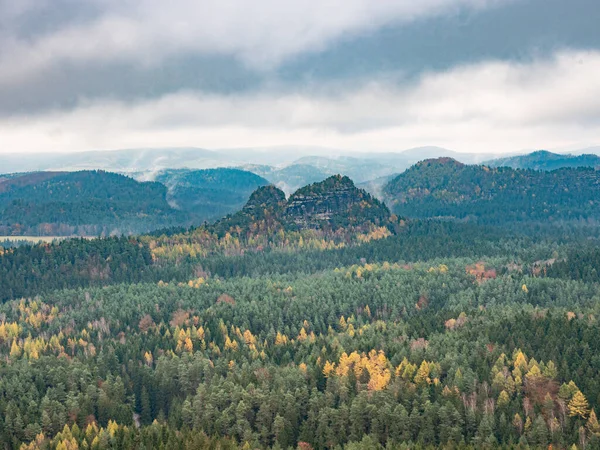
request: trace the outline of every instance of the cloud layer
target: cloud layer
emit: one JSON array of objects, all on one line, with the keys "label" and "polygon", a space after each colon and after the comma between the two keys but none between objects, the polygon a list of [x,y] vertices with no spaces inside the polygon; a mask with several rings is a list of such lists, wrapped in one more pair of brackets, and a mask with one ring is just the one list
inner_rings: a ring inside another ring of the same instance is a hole
[{"label": "cloud layer", "polygon": [[0,5],[0,15],[4,17],[0,69],[0,83],[13,83],[25,77],[33,77],[54,64],[74,64],[134,61],[144,65],[157,66],[170,56],[188,52],[233,55],[254,68],[271,68],[282,61],[300,53],[323,49],[332,41],[357,32],[367,32],[393,22],[405,22],[462,8],[482,8],[494,3],[505,3],[512,0],[384,0],[375,2],[364,0],[350,0],[292,1],[265,0],[250,2],[235,0],[171,0],[167,8],[162,0],[91,0],[82,6],[63,0],[59,1],[67,15],[58,26],[37,34],[27,27],[51,5],[46,2],[10,2],[5,0]]},{"label": "cloud layer", "polygon": [[276,145],[296,143],[360,150],[398,150],[421,145],[438,145],[467,151],[498,152],[540,147],[553,148],[572,145],[592,145],[600,135],[600,77],[600,51],[561,52],[551,58],[525,63],[491,61],[457,67],[449,71],[424,73],[418,80],[408,83],[399,83],[386,80],[373,81],[346,89],[324,88],[317,91],[262,91],[228,95],[197,92],[184,92],[138,102],[95,101],[70,111],[58,111],[36,117],[14,117],[0,122],[0,133],[8,149],[29,151],[80,150],[94,144],[93,149],[109,148],[171,146],[229,147]]},{"label": "cloud layer", "polygon": [[598,144],[600,113],[598,104],[600,63],[600,11],[595,0],[387,0],[257,1],[223,0],[97,0],[0,0],[0,152],[71,151],[133,147],[173,146],[232,147],[296,144],[363,150],[396,150],[419,145],[438,145],[465,151],[514,151],[525,148],[552,148]]}]

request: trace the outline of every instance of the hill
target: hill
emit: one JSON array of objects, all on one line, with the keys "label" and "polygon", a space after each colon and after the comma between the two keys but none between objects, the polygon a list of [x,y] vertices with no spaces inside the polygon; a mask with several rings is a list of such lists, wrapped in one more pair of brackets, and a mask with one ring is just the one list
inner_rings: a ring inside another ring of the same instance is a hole
[{"label": "hill", "polygon": [[349,178],[338,175],[300,189],[286,200],[285,193],[273,185],[263,186],[254,191],[245,206],[241,210],[222,219],[213,224],[208,224],[180,233],[154,234],[143,238],[151,247],[156,260],[164,259],[182,261],[186,258],[205,257],[216,254],[225,256],[242,255],[266,250],[291,251],[301,249],[332,249],[359,244],[387,237],[396,231],[397,226],[387,207],[362,189],[358,189]]},{"label": "hill", "polygon": [[218,219],[238,210],[246,203],[251,193],[259,187],[268,185],[269,181],[253,173],[237,169],[225,168],[203,170],[173,169],[161,171],[155,176],[155,180],[168,187],[167,199],[173,207],[188,213],[193,217],[195,223]]},{"label": "hill", "polygon": [[475,153],[466,153],[454,151],[444,148],[433,146],[428,146],[424,147],[418,147],[405,150],[399,153],[398,156],[403,157],[405,161],[409,163],[406,167],[407,168],[416,163],[427,159],[444,158],[452,158],[458,161],[468,164],[474,164],[482,161],[482,155]]},{"label": "hill", "polygon": [[573,155],[569,154],[558,154],[547,151],[541,150],[529,154],[509,157],[496,159],[485,163],[491,167],[510,167],[514,169],[529,169],[550,171],[562,168],[594,167],[600,167],[600,156],[592,154]]},{"label": "hill", "polygon": [[600,173],[591,168],[561,169],[550,172],[511,169],[506,167],[494,168],[478,165],[465,165],[450,158],[441,158],[420,162],[389,182],[384,189],[384,195],[394,212],[402,216],[423,218],[440,217],[474,221],[491,224],[501,224],[524,221],[534,222],[595,221],[600,219]]},{"label": "hill", "polygon": [[0,180],[0,234],[9,235],[87,235],[133,233],[139,233],[162,227],[185,223],[187,219],[183,214],[170,207],[166,199],[167,188],[159,183],[151,182],[141,183],[122,175],[100,171],[81,171],[72,173],[54,172],[33,173]]},{"label": "hill", "polygon": [[273,186],[262,187],[253,193],[248,202],[241,211],[224,219],[216,225],[220,229],[230,229],[242,224],[246,226],[267,220],[278,224],[286,230],[316,229],[335,230],[347,227],[354,227],[362,229],[368,228],[372,225],[386,225],[391,214],[385,205],[362,189],[358,189],[348,177],[338,175],[332,176],[321,182],[311,184],[300,189],[293,194],[286,201],[284,192]]},{"label": "hill", "polygon": [[285,215],[299,227],[318,228],[326,225],[335,228],[354,226],[361,227],[366,224],[372,224],[381,225],[386,223],[390,215],[388,208],[382,203],[363,190],[356,187],[350,178],[345,176],[335,175],[321,182],[312,184],[298,190],[288,199]]}]

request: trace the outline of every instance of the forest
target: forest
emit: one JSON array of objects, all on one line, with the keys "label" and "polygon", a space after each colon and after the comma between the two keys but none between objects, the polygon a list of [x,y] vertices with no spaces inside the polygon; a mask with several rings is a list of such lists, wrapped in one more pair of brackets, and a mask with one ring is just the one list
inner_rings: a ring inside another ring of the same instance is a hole
[{"label": "forest", "polygon": [[41,172],[21,175],[7,179],[0,178],[0,235],[74,236],[91,236],[147,232],[157,228],[179,224],[186,219],[183,213],[172,208],[166,200],[167,189],[164,185],[154,182],[140,183],[128,177],[114,173],[99,171],[81,171],[77,172]]},{"label": "forest", "polygon": [[54,172],[35,172],[22,174],[0,175],[0,236],[92,236],[131,235],[149,232],[160,228],[178,226],[188,226],[214,220],[240,209],[254,190],[261,186],[269,184],[267,180],[247,171],[225,168],[203,170],[171,169],[150,173],[133,173],[126,175],[102,171]]},{"label": "forest", "polygon": [[211,225],[166,229],[149,234],[95,239],[71,239],[34,245],[8,240],[0,246],[0,441],[2,448],[26,450],[109,449],[566,449],[600,449],[600,339],[600,244],[596,228],[575,223],[493,225],[469,222],[399,217],[343,176],[302,189],[288,199],[275,187],[260,187],[241,210]]},{"label": "forest", "polygon": [[[135,235],[176,227],[185,229],[203,224],[221,226],[238,225],[245,229],[258,218],[244,220],[244,210],[254,206],[251,216],[264,213],[255,207],[265,204],[270,215],[288,228],[334,228],[358,226],[363,222],[385,225],[390,213],[402,218],[455,220],[486,225],[509,227],[525,223],[529,226],[562,225],[596,226],[600,219],[599,194],[600,179],[591,157],[573,161],[557,159],[542,152],[521,157],[514,161],[501,160],[485,165],[466,165],[450,158],[429,159],[415,164],[402,173],[372,179],[356,178],[363,181],[358,188],[348,176],[336,175],[329,176],[311,165],[294,165],[276,170],[267,170],[262,166],[250,166],[245,170],[232,168],[151,170],[121,174],[97,170],[85,170],[74,172],[36,172],[0,175],[0,236],[76,236],[85,237]],[[352,170],[342,165],[347,173],[368,172],[368,167],[357,166]],[[518,167],[553,168],[552,161],[556,164],[557,170],[531,170]],[[312,182],[308,185],[299,187],[303,182]],[[317,158],[312,164],[324,162]],[[225,216],[234,220],[222,221]]]},{"label": "forest", "polygon": [[384,188],[384,198],[395,213],[401,216],[424,218],[449,218],[496,225],[508,225],[516,223],[558,223],[597,224],[599,219],[600,174],[594,167],[561,168],[550,171],[523,169],[515,169],[508,167],[491,167],[483,165],[466,165],[450,158],[439,158],[420,162],[390,181]]}]

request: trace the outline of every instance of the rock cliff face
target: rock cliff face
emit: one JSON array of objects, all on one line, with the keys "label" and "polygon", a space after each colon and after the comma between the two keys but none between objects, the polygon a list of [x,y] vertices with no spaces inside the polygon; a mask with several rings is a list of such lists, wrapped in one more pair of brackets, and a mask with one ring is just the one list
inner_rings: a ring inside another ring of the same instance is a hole
[{"label": "rock cliff face", "polygon": [[363,190],[356,188],[353,182],[348,177],[337,175],[327,179],[322,182],[313,184],[300,189],[287,200],[286,215],[288,219],[301,227],[315,228],[327,223],[332,225],[355,224],[364,221],[372,221],[376,223],[386,220],[389,216],[389,212],[386,207]]},{"label": "rock cliff face", "polygon": [[329,220],[334,215],[343,211],[347,211],[355,201],[359,200],[356,194],[357,189],[349,178],[345,177],[336,176],[327,179],[323,182],[308,186],[299,190],[290,197],[287,204],[286,214],[296,222]]}]

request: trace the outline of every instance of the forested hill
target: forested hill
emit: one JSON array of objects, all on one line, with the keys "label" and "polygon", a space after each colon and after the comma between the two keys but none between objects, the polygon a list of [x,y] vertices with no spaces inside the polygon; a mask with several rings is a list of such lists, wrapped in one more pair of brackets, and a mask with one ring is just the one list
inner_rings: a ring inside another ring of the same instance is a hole
[{"label": "forested hill", "polygon": [[293,222],[301,227],[320,227],[324,221],[331,227],[360,226],[367,224],[381,225],[386,223],[390,215],[388,208],[381,202],[362,189],[357,188],[349,177],[336,175],[318,183],[312,184],[298,190],[289,198],[286,209],[286,213]]},{"label": "forested hill", "polygon": [[553,170],[564,168],[588,167],[595,168],[600,167],[600,156],[592,154],[573,155],[567,154],[558,154],[542,150],[528,154],[501,158],[493,160],[487,164],[491,167],[510,167],[516,169]]},{"label": "forested hill", "polygon": [[[41,172],[0,177],[0,235],[34,235],[47,236],[137,234],[170,227],[186,227],[216,220],[231,214],[209,229],[225,232],[237,227],[248,228],[255,222],[253,231],[257,230],[265,214],[254,207],[261,197],[269,193],[282,198],[282,208],[272,217],[284,230],[315,229],[333,230],[349,226],[363,230],[386,224],[390,214],[387,207],[364,191],[355,187],[349,177],[333,176],[322,182],[310,185],[299,190],[286,201],[284,192],[269,186],[269,181],[248,171],[222,168],[204,170],[165,170],[158,173],[153,182],[143,182],[118,174],[100,171],[58,172]],[[250,196],[256,191],[253,199],[244,207]],[[140,174],[140,180],[148,175]]]},{"label": "forested hill", "polygon": [[284,192],[273,186],[262,187],[253,193],[245,207],[239,212],[224,219],[215,225],[215,229],[221,232],[225,230],[229,231],[237,227],[259,227],[259,221],[271,228],[275,225],[288,231],[311,229],[335,230],[347,227],[366,229],[376,226],[387,225],[391,214],[386,206],[362,189],[358,189],[348,177],[335,175],[323,181],[303,187],[286,199]]},{"label": "forested hill", "polygon": [[[522,226],[531,238],[507,228],[434,220],[396,220],[386,207],[354,187],[350,179],[335,177],[301,190],[287,201],[282,191],[270,186],[257,189],[241,212],[219,223],[228,225],[222,233],[212,224],[177,235],[82,239],[0,249],[0,442],[5,450],[122,449],[278,449],[403,450],[600,449],[600,425],[595,411],[600,411],[600,321],[599,244],[597,227],[588,235],[585,227]],[[353,222],[341,227],[332,219],[352,215]]]},{"label": "forested hill", "polygon": [[319,183],[315,183],[299,190],[287,199],[283,191],[272,185],[259,187],[241,210],[216,222],[178,233],[157,233],[141,238],[151,246],[154,258],[180,261],[185,259],[212,255],[241,256],[248,252],[261,252],[266,250],[285,251],[316,249],[322,250],[353,246],[384,238],[394,234],[401,225],[384,204],[361,189],[357,188],[349,178],[335,175]]},{"label": "forested hill", "polygon": [[465,165],[449,158],[440,158],[420,162],[389,182],[384,189],[386,199],[395,213],[402,216],[424,218],[437,217],[461,219],[491,224],[505,224],[517,222],[594,222],[600,219],[600,173],[593,168],[566,168],[549,172],[529,170],[517,170],[505,167],[494,168],[478,165]]},{"label": "forested hill", "polygon": [[192,215],[195,223],[219,219],[242,208],[250,196],[258,187],[270,184],[266,179],[248,171],[230,168],[217,168],[202,170],[176,169],[164,170],[157,175],[155,180],[167,186],[168,190],[167,199],[171,205]]},{"label": "forested hill", "polygon": [[92,235],[118,233],[138,233],[185,222],[185,216],[168,205],[166,198],[167,188],[161,184],[153,182],[141,183],[125,176],[103,171],[81,171],[72,173],[50,172],[34,173],[0,180],[0,234],[7,235]]}]

